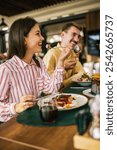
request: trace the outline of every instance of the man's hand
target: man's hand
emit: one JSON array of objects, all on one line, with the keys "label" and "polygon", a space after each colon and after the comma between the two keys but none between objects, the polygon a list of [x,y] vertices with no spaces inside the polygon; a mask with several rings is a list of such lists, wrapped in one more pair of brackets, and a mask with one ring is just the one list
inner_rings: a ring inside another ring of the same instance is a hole
[{"label": "man's hand", "polygon": [[64,66],[65,70],[67,70],[71,69],[76,65],[77,59],[75,58],[71,58],[73,59],[66,59],[64,62]]}]

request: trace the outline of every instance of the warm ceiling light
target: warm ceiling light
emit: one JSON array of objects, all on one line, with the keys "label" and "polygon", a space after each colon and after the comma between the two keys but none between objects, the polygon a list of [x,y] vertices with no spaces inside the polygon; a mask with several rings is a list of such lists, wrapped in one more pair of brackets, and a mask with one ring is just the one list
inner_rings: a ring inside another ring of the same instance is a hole
[{"label": "warm ceiling light", "polygon": [[8,30],[8,26],[7,25],[4,21],[4,18],[1,19],[2,21],[0,25],[0,31],[7,31]]},{"label": "warm ceiling light", "polygon": [[82,29],[80,32],[80,36],[83,37],[84,37],[84,33]]}]

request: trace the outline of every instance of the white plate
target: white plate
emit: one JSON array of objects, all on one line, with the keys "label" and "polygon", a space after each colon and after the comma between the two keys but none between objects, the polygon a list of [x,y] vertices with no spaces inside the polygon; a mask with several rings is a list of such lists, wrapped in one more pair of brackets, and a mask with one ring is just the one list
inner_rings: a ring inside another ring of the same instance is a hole
[{"label": "white plate", "polygon": [[[61,94],[57,94],[56,96],[63,95],[70,95],[76,99],[74,100],[73,100],[70,108],[62,107],[58,106],[58,108],[57,106],[58,110],[71,110],[77,108],[78,108],[84,105],[88,102],[88,98],[82,95],[78,94],[67,93],[63,93]],[[55,96],[54,96],[54,97],[55,97]]]},{"label": "white plate", "polygon": [[83,91],[83,93],[86,97],[87,96],[91,98],[94,98],[96,96],[92,94],[91,93],[91,89],[87,89]]},{"label": "white plate", "polygon": [[80,86],[85,86],[83,87],[87,86],[85,87],[90,86],[91,86],[91,81],[79,81],[76,79],[71,80],[76,83]]}]

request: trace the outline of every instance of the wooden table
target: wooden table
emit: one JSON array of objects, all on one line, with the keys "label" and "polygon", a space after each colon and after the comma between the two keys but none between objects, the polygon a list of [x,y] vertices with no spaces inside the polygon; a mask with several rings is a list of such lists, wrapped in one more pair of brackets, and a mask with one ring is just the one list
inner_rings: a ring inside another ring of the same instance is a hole
[{"label": "wooden table", "polygon": [[[15,118],[14,118],[9,121],[0,125],[0,150],[9,149],[17,150],[21,149],[22,150],[32,150],[36,149],[43,150],[74,150],[73,145],[73,137],[77,130],[75,125],[71,126],[50,127],[39,127],[24,125],[17,123]],[[5,145],[8,143],[9,146]],[[8,149],[7,148],[8,146]]]},{"label": "wooden table", "polygon": [[[35,149],[28,146],[22,145],[17,143],[11,142],[6,140],[0,139],[0,150],[33,150]],[[41,149],[40,148],[40,150],[41,150]]]},{"label": "wooden table", "polygon": [[[14,118],[9,121],[0,125],[0,150],[12,150],[10,149],[17,150],[36,150],[34,149],[43,150],[75,150],[75,148],[73,146],[73,136],[77,133],[77,129],[75,125],[66,126],[54,127],[42,127],[30,126],[17,123],[15,118]],[[83,89],[79,91],[79,89],[72,89],[72,88],[65,91],[63,92],[68,92],[80,94]]]}]

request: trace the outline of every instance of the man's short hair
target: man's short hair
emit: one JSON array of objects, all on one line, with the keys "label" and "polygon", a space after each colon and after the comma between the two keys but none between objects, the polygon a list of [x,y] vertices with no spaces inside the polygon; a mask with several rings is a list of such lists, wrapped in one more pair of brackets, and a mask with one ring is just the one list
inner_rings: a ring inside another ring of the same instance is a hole
[{"label": "man's short hair", "polygon": [[64,32],[68,31],[71,27],[75,27],[79,30],[81,30],[81,26],[80,26],[75,23],[70,22],[70,23],[65,24],[62,29],[62,33],[64,30]]}]

